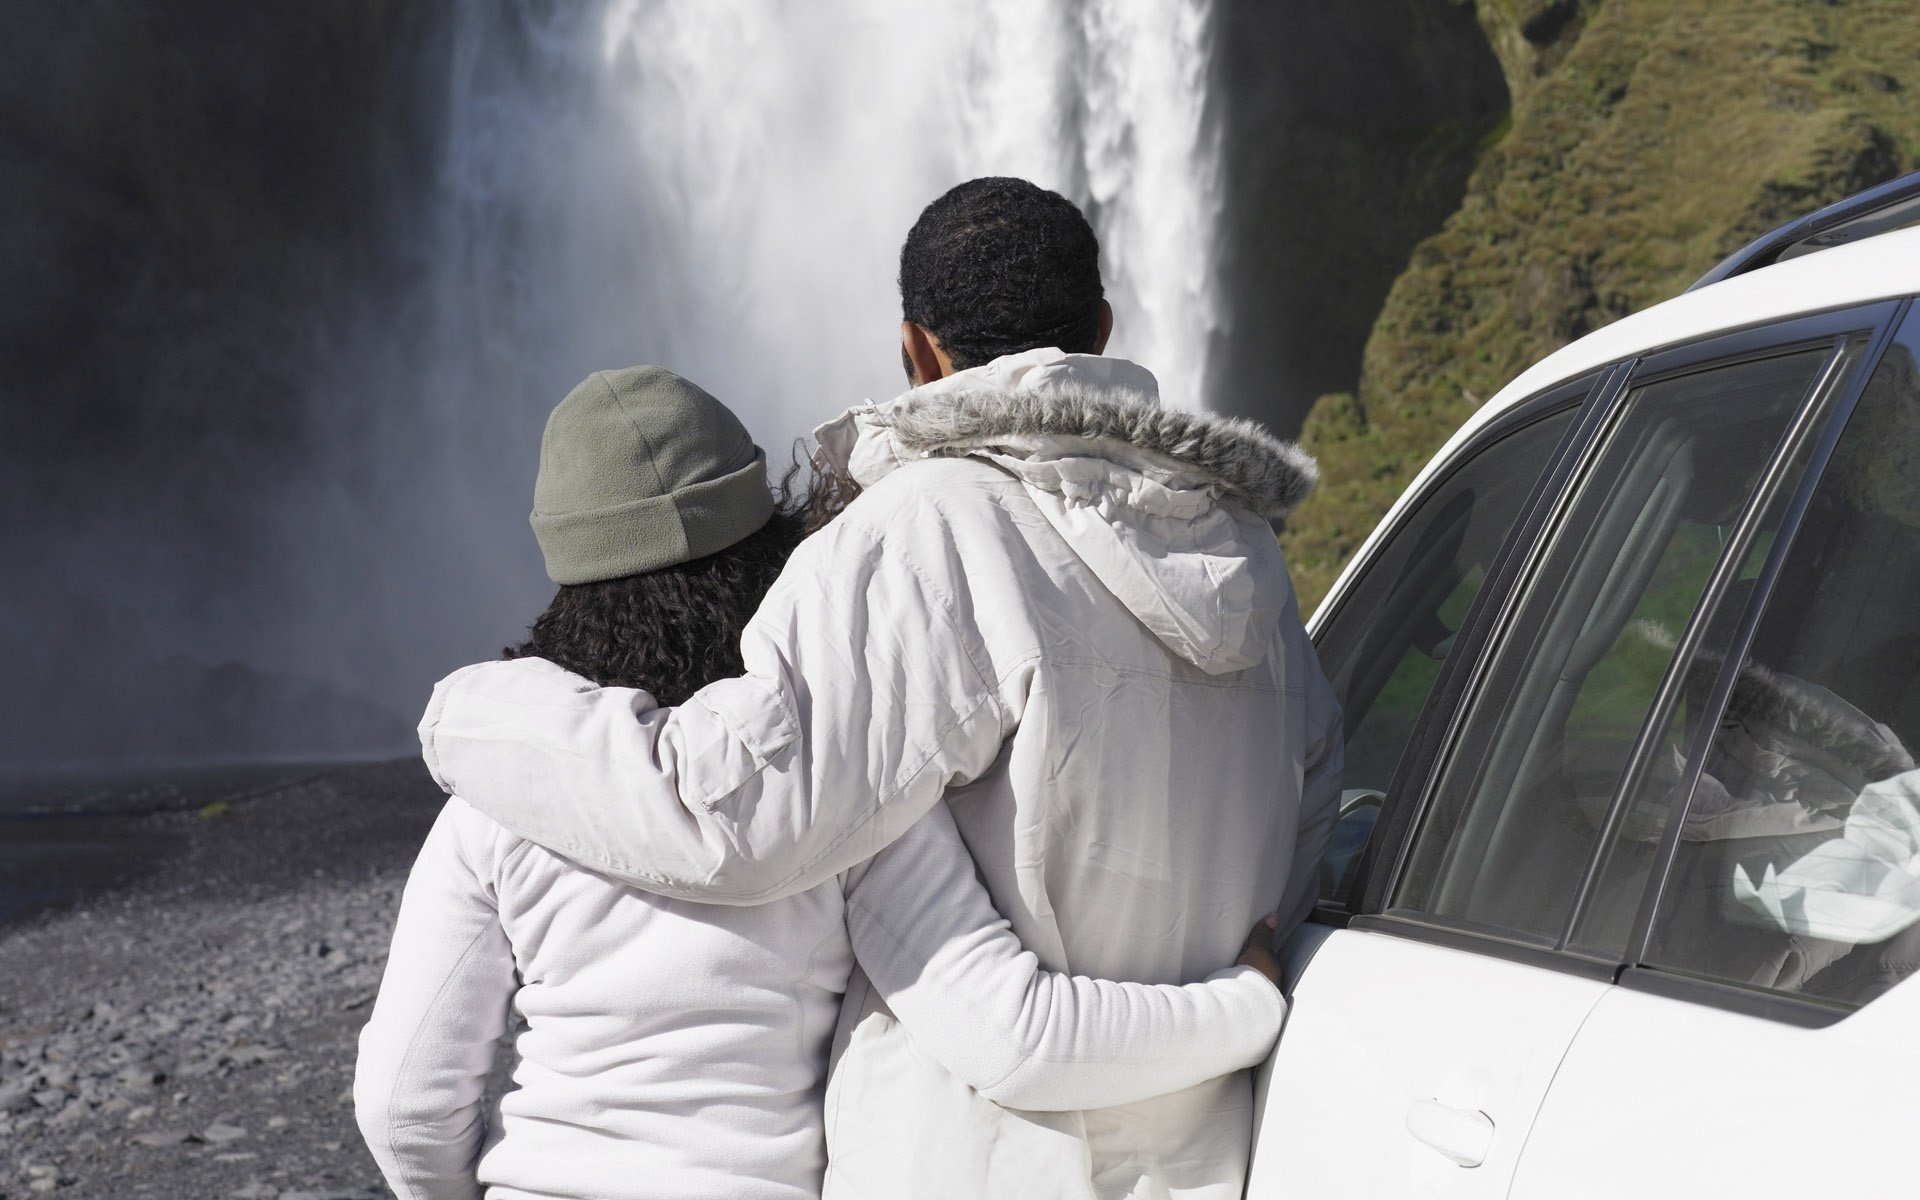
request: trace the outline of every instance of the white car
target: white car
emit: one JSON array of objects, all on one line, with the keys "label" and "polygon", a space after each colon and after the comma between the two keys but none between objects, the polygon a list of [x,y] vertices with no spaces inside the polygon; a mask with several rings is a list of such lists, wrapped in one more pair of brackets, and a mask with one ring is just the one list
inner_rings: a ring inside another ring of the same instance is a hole
[{"label": "white car", "polygon": [[1920,1195],[1920,596],[1920,227],[1920,175],[1913,175],[1784,227],[1734,256],[1684,295],[1591,334],[1536,364],[1484,406],[1422,472],[1346,570],[1310,624],[1324,664],[1346,706],[1346,795],[1315,916],[1288,948],[1292,1009],[1262,1088],[1249,1198],[1406,1197],[1602,1198]]}]

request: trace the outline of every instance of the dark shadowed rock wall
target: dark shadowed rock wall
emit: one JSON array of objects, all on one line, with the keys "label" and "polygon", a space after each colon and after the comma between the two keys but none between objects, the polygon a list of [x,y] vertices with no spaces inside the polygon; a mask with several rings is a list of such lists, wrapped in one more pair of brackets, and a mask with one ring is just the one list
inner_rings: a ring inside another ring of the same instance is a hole
[{"label": "dark shadowed rock wall", "polygon": [[1371,0],[1363,4],[1272,3],[1265,0],[1220,0],[1215,94],[1224,131],[1223,307],[1230,323],[1213,348],[1208,392],[1224,410],[1261,419],[1285,435],[1295,435],[1315,397],[1355,386],[1366,336],[1393,281],[1404,269],[1411,251],[1456,209],[1481,145],[1505,119],[1509,99],[1501,68],[1469,5],[1449,0]]},{"label": "dark shadowed rock wall", "polygon": [[[0,417],[0,606],[0,763],[327,752],[403,746],[408,723],[366,697],[248,656],[263,629],[289,619],[297,598],[285,565],[301,553],[279,516],[313,493],[314,385],[361,324],[384,314],[341,298],[393,296],[412,267],[385,217],[428,178],[431,129],[420,105],[432,6],[394,0],[304,0],[297,4],[80,0],[0,6],[0,358],[6,378]],[[321,635],[350,640],[352,622]]]}]

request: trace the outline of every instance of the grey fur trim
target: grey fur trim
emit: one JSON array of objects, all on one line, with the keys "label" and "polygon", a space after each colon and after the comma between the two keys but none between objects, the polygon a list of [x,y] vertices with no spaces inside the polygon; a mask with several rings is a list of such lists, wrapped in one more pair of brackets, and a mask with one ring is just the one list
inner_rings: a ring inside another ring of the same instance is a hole
[{"label": "grey fur trim", "polygon": [[1278,438],[1251,420],[1164,408],[1142,401],[1135,393],[1068,386],[1037,392],[986,389],[919,395],[892,409],[882,419],[905,449],[927,455],[965,446],[991,445],[995,437],[1049,435],[1115,441],[1148,450],[1197,468],[1243,496],[1261,516],[1276,520],[1289,514],[1310,494],[1319,473],[1314,459],[1294,443]]}]

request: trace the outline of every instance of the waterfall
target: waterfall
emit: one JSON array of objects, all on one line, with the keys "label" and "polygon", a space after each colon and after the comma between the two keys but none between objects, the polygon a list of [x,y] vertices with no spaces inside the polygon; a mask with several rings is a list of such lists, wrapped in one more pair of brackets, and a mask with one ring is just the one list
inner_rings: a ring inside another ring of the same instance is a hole
[{"label": "waterfall", "polygon": [[1200,405],[1209,339],[1219,324],[1215,288],[1219,140],[1207,107],[1209,0],[932,0],[905,6],[893,0],[607,0],[594,5],[459,5],[435,268],[450,372],[468,379],[449,393],[515,388],[508,402],[542,411],[587,369],[650,360],[681,370],[736,407],[777,459],[790,439],[849,403],[899,391],[897,249],[919,208],[953,183],[982,174],[1020,174],[1075,199],[1096,225],[1116,328],[1111,350],[1155,370],[1170,404]]},{"label": "waterfall", "polygon": [[[778,471],[795,439],[851,403],[899,393],[897,254],[919,209],[952,184],[983,174],[1020,174],[1080,202],[1098,230],[1116,327],[1110,350],[1154,369],[1168,404],[1199,405],[1216,310],[1214,236],[1218,147],[1204,92],[1210,22],[1207,0],[816,0],[605,0],[592,4],[476,0],[451,6],[430,202],[416,207],[407,257],[419,274],[399,317],[367,330],[337,357],[353,371],[308,406],[327,454],[309,496],[288,505],[282,538],[293,579],[278,633],[247,656],[356,689],[407,715],[445,669],[496,653],[551,595],[526,523],[541,427],[551,406],[592,369],[657,362],[700,382],[740,413]],[[343,657],[336,641],[349,629],[356,653]]]}]

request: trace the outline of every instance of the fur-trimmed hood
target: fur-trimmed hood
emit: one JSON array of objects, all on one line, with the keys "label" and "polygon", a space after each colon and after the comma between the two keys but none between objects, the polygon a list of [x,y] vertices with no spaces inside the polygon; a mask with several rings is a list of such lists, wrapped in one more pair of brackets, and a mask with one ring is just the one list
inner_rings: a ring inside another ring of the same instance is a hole
[{"label": "fur-trimmed hood", "polygon": [[1281,439],[1250,420],[1161,407],[1157,383],[1149,371],[1126,360],[1043,349],[1006,357],[907,392],[889,402],[859,406],[815,432],[828,463],[866,485],[891,468],[915,458],[972,453],[987,448],[1023,449],[1042,441],[1056,454],[1072,449],[1095,458],[1113,457],[1128,467],[1159,458],[1161,467],[1183,467],[1190,483],[1229,493],[1269,521],[1285,518],[1309,495],[1317,479],[1317,463],[1297,444]]},{"label": "fur-trimmed hood", "polygon": [[1314,485],[1315,465],[1304,452],[1247,421],[1159,407],[1155,380],[1144,368],[1124,360],[1047,349],[1012,355],[907,392],[893,401],[856,408],[817,432],[823,468],[842,472],[866,489],[907,464],[931,458],[969,458],[986,462],[1019,480],[1041,514],[1094,575],[1174,652],[1210,673],[1238,672],[1263,660],[1278,621],[1293,610],[1291,585],[1268,522],[1292,511]]}]

